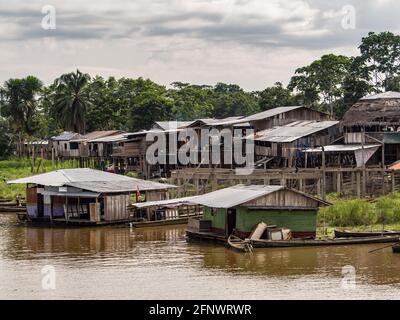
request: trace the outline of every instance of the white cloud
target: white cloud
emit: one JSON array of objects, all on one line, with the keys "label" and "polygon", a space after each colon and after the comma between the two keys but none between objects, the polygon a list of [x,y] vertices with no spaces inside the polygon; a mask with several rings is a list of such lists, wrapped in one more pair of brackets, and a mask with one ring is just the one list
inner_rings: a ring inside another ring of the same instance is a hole
[{"label": "white cloud", "polygon": [[[0,0],[0,80],[31,74],[37,75],[48,83],[63,72],[79,68],[92,74],[138,77],[143,75],[166,85],[173,81],[214,84],[219,81],[237,83],[247,89],[261,89],[278,81],[287,82],[296,68],[309,63],[323,54],[329,52],[352,55],[357,53],[356,49],[362,37],[369,31],[391,30],[396,31],[400,29],[397,13],[400,8],[400,3],[395,1],[351,0],[340,0],[333,2],[321,0],[110,0],[67,0],[29,0],[11,1]],[[44,30],[40,27],[42,6],[48,4],[55,6],[57,14],[57,30]],[[357,30],[345,30],[341,27],[342,7],[349,4],[356,8],[357,18]]]}]

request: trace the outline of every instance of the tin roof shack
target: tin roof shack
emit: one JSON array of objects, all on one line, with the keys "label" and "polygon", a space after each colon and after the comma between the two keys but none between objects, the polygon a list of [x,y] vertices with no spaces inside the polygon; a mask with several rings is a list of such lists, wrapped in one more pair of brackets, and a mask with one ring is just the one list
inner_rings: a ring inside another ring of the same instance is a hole
[{"label": "tin roof shack", "polygon": [[[145,130],[137,132],[124,134],[125,139],[118,142],[116,146],[113,147],[113,156],[116,172],[120,172],[137,171],[142,176],[147,178],[154,177],[167,177],[171,168],[177,168],[173,161],[169,161],[171,156],[178,156],[175,154],[169,154],[169,142],[173,139],[178,139],[178,134],[191,122],[181,121],[159,121],[154,124],[150,130]],[[150,165],[146,160],[146,151],[149,145],[153,143],[153,141],[146,141],[146,136],[158,135],[156,134],[166,134],[167,149],[166,151],[168,159],[166,164],[156,165]],[[179,148],[179,144],[177,141],[177,147]]]},{"label": "tin roof shack", "polygon": [[254,136],[248,136],[247,139],[254,139],[255,143],[255,159],[257,164],[264,159],[265,166],[269,161],[269,166],[274,167],[304,167],[304,156],[301,151],[307,148],[311,148],[319,146],[324,146],[333,142],[339,133],[339,121],[296,121],[288,124],[257,132]]},{"label": "tin roof shack", "polygon": [[57,158],[69,158],[71,157],[71,153],[74,154],[78,148],[78,145],[72,144],[71,146],[70,142],[71,140],[78,139],[82,137],[80,134],[73,132],[68,132],[66,131],[59,135],[60,136],[55,136],[51,138],[52,143],[52,147],[54,150],[54,156]]},{"label": "tin roof shack", "polygon": [[[226,188],[196,197],[190,200],[193,202],[204,206],[203,211],[203,224],[210,226],[209,233],[219,235],[226,237],[233,233],[243,238],[248,237],[252,231],[259,223],[263,222],[267,224],[291,229],[293,238],[315,237],[316,233],[317,213],[319,207],[328,204],[323,201],[303,193],[282,186],[260,185],[237,185],[232,187]],[[188,227],[188,234],[193,233],[196,238],[196,230],[191,230]]]},{"label": "tin roof shack", "polygon": [[54,223],[86,225],[94,225],[118,223],[129,221],[131,217],[127,208],[130,195],[138,190],[144,195],[147,201],[162,200],[168,198],[168,189],[175,186],[142,180],[91,169],[65,169],[7,182],[11,184],[27,184],[27,216],[30,221]]},{"label": "tin roof shack", "polygon": [[383,144],[383,149],[378,150],[377,154],[382,156],[375,157],[375,161],[370,161],[370,165],[389,164],[397,161],[400,157],[400,93],[391,91],[384,93],[368,96],[361,99],[350,108],[345,114],[341,123],[344,133],[344,140],[345,144]]},{"label": "tin roof shack", "polygon": [[279,107],[266,110],[240,119],[240,122],[249,122],[252,126],[256,132],[263,130],[272,128],[278,126],[283,126],[288,124],[292,122],[306,120],[320,121],[329,120],[329,115],[325,113],[309,108],[302,106],[287,106],[285,107]]},{"label": "tin roof shack", "polygon": [[191,202],[191,199],[195,197],[188,197],[154,201],[139,202],[131,205],[136,209],[134,212],[134,217],[132,225],[136,227],[167,225],[178,224],[187,224],[189,217],[200,217],[202,213],[201,211],[201,207],[195,203]]},{"label": "tin roof shack", "polygon": [[112,150],[107,149],[107,144],[112,143],[112,139],[120,139],[124,138],[121,135],[125,132],[118,130],[108,130],[106,131],[95,131],[82,136],[76,139],[70,141],[70,146],[71,150],[70,155],[73,158],[94,158],[104,160],[111,158],[111,153],[107,152]]}]

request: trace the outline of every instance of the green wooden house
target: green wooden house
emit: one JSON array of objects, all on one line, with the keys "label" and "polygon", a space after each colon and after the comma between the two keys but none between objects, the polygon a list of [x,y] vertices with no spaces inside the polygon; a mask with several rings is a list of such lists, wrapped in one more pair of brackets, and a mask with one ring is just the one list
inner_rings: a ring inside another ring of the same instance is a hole
[{"label": "green wooden house", "polygon": [[192,201],[203,206],[203,214],[202,225],[207,225],[210,232],[222,235],[229,236],[235,229],[235,233],[241,237],[248,237],[253,229],[261,222],[279,227],[291,229],[293,238],[315,237],[316,233],[317,217],[318,207],[327,205],[328,203],[299,191],[280,186],[260,185],[237,185],[232,187],[219,190],[196,197]]}]

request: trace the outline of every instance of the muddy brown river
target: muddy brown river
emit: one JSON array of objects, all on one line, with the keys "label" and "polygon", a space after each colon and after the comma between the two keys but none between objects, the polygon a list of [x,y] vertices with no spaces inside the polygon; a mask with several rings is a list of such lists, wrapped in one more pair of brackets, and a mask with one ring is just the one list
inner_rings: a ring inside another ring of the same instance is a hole
[{"label": "muddy brown river", "polygon": [[[360,299],[400,299],[400,254],[393,254],[390,247],[371,254],[367,251],[385,246],[385,244],[332,247],[256,249],[252,254],[237,253],[219,245],[188,243],[185,239],[185,227],[179,226],[131,230],[127,227],[63,228],[29,227],[19,223],[14,215],[0,214],[0,299]],[[43,280],[51,274],[50,282]]]}]

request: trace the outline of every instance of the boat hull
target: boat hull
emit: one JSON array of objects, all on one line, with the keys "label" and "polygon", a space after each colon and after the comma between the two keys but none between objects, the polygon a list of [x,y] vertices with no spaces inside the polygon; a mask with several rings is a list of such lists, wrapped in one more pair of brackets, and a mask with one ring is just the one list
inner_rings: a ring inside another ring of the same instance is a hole
[{"label": "boat hull", "polygon": [[382,237],[373,237],[345,239],[314,240],[281,240],[277,241],[267,240],[255,240],[251,241],[254,248],[261,248],[284,247],[296,247],[319,246],[325,246],[346,245],[365,244],[382,243],[399,242],[399,236],[384,236]]},{"label": "boat hull", "polygon": [[379,231],[373,232],[354,232],[344,231],[334,230],[335,238],[362,238],[369,237],[388,236],[393,236],[400,235],[400,231],[389,231],[377,232]]},{"label": "boat hull", "polygon": [[393,254],[394,253],[400,253],[400,244],[394,244],[392,247]]}]

